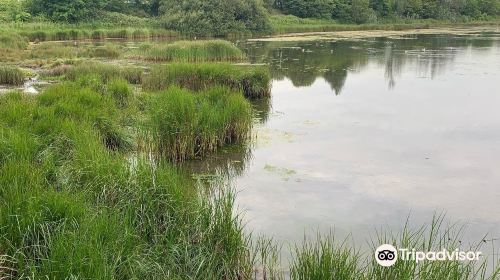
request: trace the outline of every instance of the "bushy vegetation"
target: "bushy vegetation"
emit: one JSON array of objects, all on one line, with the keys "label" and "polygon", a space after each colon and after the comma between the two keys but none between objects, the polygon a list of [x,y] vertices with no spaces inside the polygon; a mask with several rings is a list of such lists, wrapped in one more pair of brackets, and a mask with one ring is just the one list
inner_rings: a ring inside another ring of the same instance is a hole
[{"label": "bushy vegetation", "polygon": [[244,59],[245,57],[244,53],[230,42],[221,40],[209,40],[207,41],[177,41],[173,43],[161,46],[153,47],[145,51],[144,57],[149,60],[160,61],[198,62],[203,61],[236,61]]},{"label": "bushy vegetation", "polygon": [[22,85],[24,82],[25,76],[23,72],[19,69],[15,67],[5,66],[0,66],[0,84],[11,85]]},{"label": "bushy vegetation", "polygon": [[[287,29],[282,26],[291,21],[282,15],[292,15],[305,19],[320,19],[322,23],[304,21],[301,25],[314,24],[302,29],[315,31],[328,30],[341,30],[340,24],[379,24],[380,28],[389,29],[385,25],[406,23],[412,20],[429,20],[459,22],[482,21],[496,21],[500,15],[500,4],[498,0],[455,0],[444,2],[433,0],[281,0],[184,0],[180,1],[166,0],[121,1],[115,0],[56,1],[52,0],[2,0],[0,7],[0,22],[17,23],[0,27],[0,31],[19,34],[34,41],[119,38],[132,39],[142,38],[171,37],[181,34],[196,37],[247,35],[259,35],[301,29],[297,27]],[[400,28],[413,28],[415,25],[399,25]],[[358,28],[372,28],[376,25],[364,26]],[[276,18],[282,18],[277,26]]]},{"label": "bushy vegetation", "polygon": [[247,33],[251,32],[258,33],[269,31],[270,29],[267,17],[267,12],[260,0],[184,0],[180,1],[176,0],[161,0],[160,13],[162,16],[162,25],[168,29],[178,30],[185,34],[203,36],[220,36],[227,35],[231,33]]},{"label": "bushy vegetation", "polygon": [[203,90],[217,85],[224,86],[237,90],[241,90],[247,98],[261,98],[268,97],[270,93],[270,76],[267,69],[262,67],[246,66],[241,66],[226,64],[211,64],[201,63],[197,64],[179,63],[154,67],[151,72],[143,79],[143,88],[147,90],[162,90],[174,85],[193,90]]},{"label": "bushy vegetation", "polygon": [[398,19],[435,19],[446,20],[471,19],[479,20],[500,15],[500,3],[496,0],[471,0],[463,1],[457,0],[445,2],[434,0],[427,0],[423,1],[419,0],[400,1],[386,0],[275,0],[272,4],[273,7],[282,11],[287,14],[294,15],[303,18],[317,18],[332,19],[346,23],[357,23],[355,24],[394,21]]}]

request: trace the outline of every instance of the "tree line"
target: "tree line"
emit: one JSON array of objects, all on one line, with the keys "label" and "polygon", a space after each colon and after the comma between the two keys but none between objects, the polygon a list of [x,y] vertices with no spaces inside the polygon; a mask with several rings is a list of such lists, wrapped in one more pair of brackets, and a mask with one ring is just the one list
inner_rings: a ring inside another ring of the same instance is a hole
[{"label": "tree line", "polygon": [[279,10],[287,14],[291,14],[303,18],[316,18],[333,19],[341,22],[358,24],[363,23],[381,21],[393,21],[397,19],[431,19],[454,20],[460,19],[471,20],[486,19],[492,16],[498,16],[500,13],[500,0],[266,0],[266,6]]},{"label": "tree line", "polygon": [[223,35],[233,32],[265,32],[270,30],[269,14],[288,14],[303,18],[311,18],[328,19],[343,23],[354,23],[389,22],[401,19],[440,19],[455,20],[459,19],[472,20],[485,19],[498,16],[500,12],[500,0],[0,0],[0,20],[7,21],[25,21],[35,18],[40,18],[52,21],[74,23],[100,20],[99,15],[105,12],[127,15],[144,18],[153,18],[154,22],[166,28],[177,30],[189,34],[198,34]]}]

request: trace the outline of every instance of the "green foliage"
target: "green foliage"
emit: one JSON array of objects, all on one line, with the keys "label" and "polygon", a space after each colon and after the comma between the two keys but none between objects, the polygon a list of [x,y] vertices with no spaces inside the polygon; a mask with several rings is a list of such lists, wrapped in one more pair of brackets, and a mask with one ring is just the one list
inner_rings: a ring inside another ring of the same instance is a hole
[{"label": "green foliage", "polygon": [[269,31],[269,26],[267,17],[267,13],[261,1],[257,0],[184,0],[180,1],[172,0],[162,0],[160,10],[162,17],[163,26],[169,29],[178,30],[184,34],[202,36],[222,36],[234,33],[244,33],[248,32],[259,33]]},{"label": "green foliage", "polygon": [[28,13],[23,5],[24,1],[12,0],[0,0],[0,22],[3,21],[23,22],[31,19],[31,14]]},{"label": "green foliage", "polygon": [[382,20],[394,20],[395,18],[410,19],[446,19],[455,20],[462,19],[466,20],[473,19],[483,19],[489,16],[498,16],[500,3],[498,0],[453,0],[449,1],[427,0],[342,0],[282,0],[274,2],[274,6],[287,14],[291,14],[303,18],[321,18],[338,20],[339,22],[360,24]]},{"label": "green foliage", "polygon": [[73,23],[86,20],[92,19],[96,14],[104,5],[104,0],[60,0],[56,1],[50,0],[29,0],[28,9],[33,15],[42,15],[54,21]]},{"label": "green foliage", "polygon": [[334,0],[283,0],[281,5],[282,9],[285,13],[294,15],[303,18],[331,18],[332,14],[335,4]]}]

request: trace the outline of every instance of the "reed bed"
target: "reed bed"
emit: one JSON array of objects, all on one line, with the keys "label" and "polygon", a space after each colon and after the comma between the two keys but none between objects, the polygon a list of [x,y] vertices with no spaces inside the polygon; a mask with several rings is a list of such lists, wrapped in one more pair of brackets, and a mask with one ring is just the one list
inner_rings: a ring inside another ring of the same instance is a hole
[{"label": "reed bed", "polygon": [[245,97],[252,99],[265,98],[270,96],[270,75],[267,69],[263,67],[247,66],[242,66],[227,64],[217,64],[201,63],[197,64],[181,63],[176,63],[153,68],[150,74],[145,77],[142,84],[144,89],[153,91],[167,88],[170,86],[175,85],[192,90],[203,90],[217,85],[231,88],[235,90],[241,90]]},{"label": "reed bed", "polygon": [[111,44],[107,44],[103,46],[96,47],[88,45],[77,45],[59,42],[45,42],[34,45],[29,52],[29,57],[33,59],[51,59],[64,58],[68,59],[73,58],[100,58],[115,59],[121,57],[122,51],[115,45]]},{"label": "reed bed", "polygon": [[28,39],[17,34],[13,34],[3,33],[0,32],[0,61],[8,61],[17,62],[23,58],[23,52],[28,46]]},{"label": "reed bed", "polygon": [[250,131],[252,115],[250,105],[241,94],[230,89],[221,87],[216,87],[196,93],[174,87],[162,92],[152,94],[149,100],[150,104],[148,127],[153,151],[175,162],[193,158],[198,158],[214,152],[219,148],[227,144],[246,140]]},{"label": "reed bed", "polygon": [[459,21],[428,19],[404,19],[384,21],[384,20],[376,23],[354,24],[341,23],[330,19],[323,19],[301,18],[291,15],[271,15],[270,20],[273,34],[305,33],[308,32],[325,32],[348,31],[375,30],[402,30],[419,29],[459,27],[461,26],[466,27],[486,25],[494,26],[498,25],[498,19],[471,22],[465,21],[461,22]]},{"label": "reed bed", "polygon": [[0,25],[0,30],[4,29],[6,33],[13,33],[28,38],[28,40],[32,42],[55,41],[66,41],[85,40],[126,39],[158,39],[175,38],[179,36],[178,32],[164,29],[148,28],[137,29],[133,28],[104,28],[100,29],[83,27],[76,27],[69,29],[63,26],[55,26],[48,28],[41,28],[35,27],[34,29],[22,28],[2,28]]},{"label": "reed bed", "polygon": [[76,80],[80,77],[91,75],[95,75],[101,78],[105,83],[113,78],[120,77],[126,79],[129,83],[134,84],[140,84],[142,81],[143,69],[136,67],[120,67],[120,66],[101,63],[93,62],[88,63],[83,63],[71,68],[66,74],[67,79],[72,80]]},{"label": "reed bed", "polygon": [[244,53],[230,42],[222,40],[204,40],[202,41],[178,41],[162,46],[156,46],[146,50],[142,56],[145,59],[155,61],[195,62],[212,61],[243,61],[246,57]]},{"label": "reed bed", "polygon": [[22,70],[16,67],[6,66],[0,66],[0,84],[9,85],[13,85],[18,86],[23,84],[24,83],[25,75]]}]

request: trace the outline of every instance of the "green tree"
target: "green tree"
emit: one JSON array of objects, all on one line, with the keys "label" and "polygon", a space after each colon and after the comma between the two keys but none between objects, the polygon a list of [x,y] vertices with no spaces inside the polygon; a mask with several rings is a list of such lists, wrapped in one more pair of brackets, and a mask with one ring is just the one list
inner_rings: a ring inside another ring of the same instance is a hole
[{"label": "green tree", "polygon": [[243,32],[247,31],[256,32],[262,32],[266,31],[270,28],[268,23],[267,12],[261,0],[182,0],[178,1],[172,0],[163,0],[160,5],[160,13],[166,28],[174,29],[190,35],[206,35],[221,36],[233,32]]},{"label": "green tree", "polygon": [[333,11],[332,17],[337,20],[341,22],[345,22],[348,23],[353,22],[353,20],[351,16],[351,4],[350,0],[336,0],[335,7]]},{"label": "green tree", "polygon": [[390,3],[386,0],[370,0],[369,3],[369,7],[377,13],[377,16],[382,17],[386,17],[390,15]]},{"label": "green tree", "polygon": [[35,15],[45,15],[50,19],[56,21],[70,22],[71,23],[92,19],[99,10],[103,8],[105,4],[104,0],[31,0],[27,5],[30,12]]},{"label": "green tree", "polygon": [[282,0],[282,8],[285,13],[291,14],[299,17],[306,18],[331,18],[333,11],[335,7],[335,2],[332,0]]},{"label": "green tree", "polygon": [[485,14],[494,16],[496,15],[500,15],[500,0],[479,0],[478,3],[480,11]]},{"label": "green tree", "polygon": [[351,3],[351,17],[352,21],[358,24],[370,22],[376,20],[376,16],[374,11],[370,8],[369,4],[369,0],[352,0]]}]

